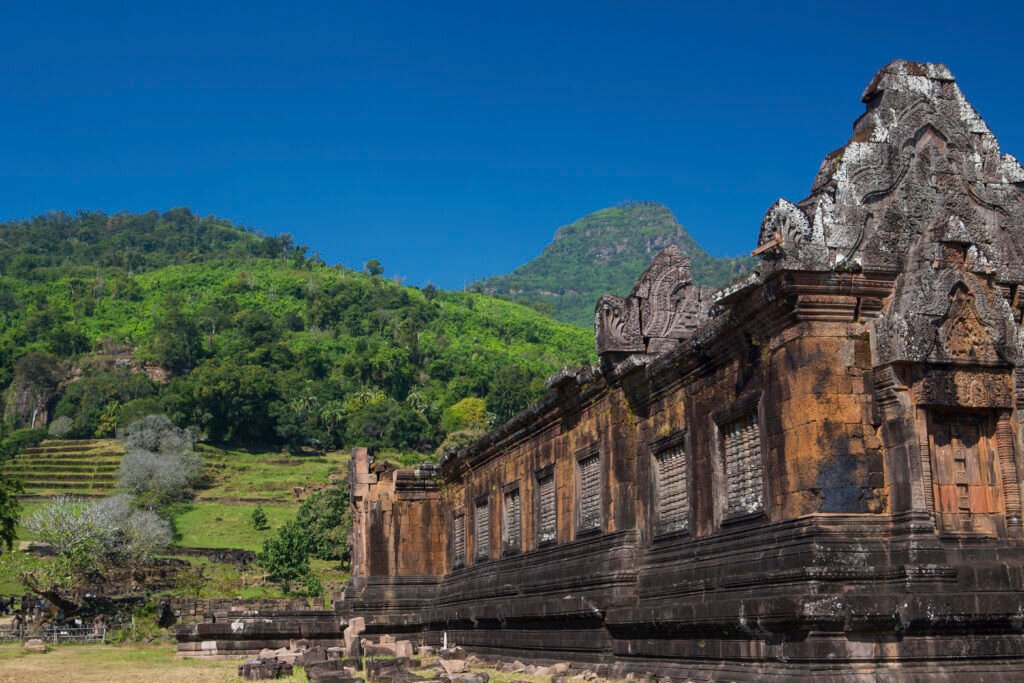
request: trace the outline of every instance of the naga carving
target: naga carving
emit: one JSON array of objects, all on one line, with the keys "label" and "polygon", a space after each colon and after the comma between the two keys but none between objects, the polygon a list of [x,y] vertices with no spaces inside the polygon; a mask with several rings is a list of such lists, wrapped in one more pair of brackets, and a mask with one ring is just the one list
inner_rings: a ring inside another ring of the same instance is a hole
[{"label": "naga carving", "polygon": [[710,288],[695,286],[692,281],[689,257],[681,255],[676,245],[671,245],[660,252],[640,277],[629,296],[625,298],[609,295],[601,297],[595,309],[595,330],[598,352],[606,362],[617,363],[627,355],[640,354],[658,355],[676,348],[681,340],[689,338],[703,321],[707,319],[711,303]]}]

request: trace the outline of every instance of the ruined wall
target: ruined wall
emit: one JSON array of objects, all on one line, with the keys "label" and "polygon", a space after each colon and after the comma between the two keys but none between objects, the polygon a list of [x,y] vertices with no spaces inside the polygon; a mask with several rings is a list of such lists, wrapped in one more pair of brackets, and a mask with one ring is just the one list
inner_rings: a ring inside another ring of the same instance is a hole
[{"label": "ruined wall", "polygon": [[351,498],[355,512],[350,543],[353,553],[353,573],[357,576],[410,576],[441,575],[446,569],[447,556],[444,550],[446,541],[443,510],[438,490],[438,483],[432,472],[397,470],[389,462],[374,462],[366,448],[355,448],[353,452],[350,467]]},{"label": "ruined wall", "polygon": [[[365,467],[366,492],[353,498],[357,512],[357,574],[342,603],[343,610],[366,615],[369,632],[399,631],[437,642],[443,634],[474,650],[540,660],[564,659],[603,663],[614,669],[713,680],[862,680],[863,676],[910,680],[1014,680],[1024,661],[1024,555],[1021,490],[1024,389],[1024,171],[998,144],[942,65],[893,62],[878,73],[863,96],[867,109],[848,144],[825,158],[809,197],[795,204],[781,199],[768,210],[758,241],[759,271],[714,294],[692,287],[687,260],[671,250],[658,256],[628,297],[603,297],[594,311],[600,367],[562,371],[549,381],[549,392],[539,403],[465,449],[445,455],[439,472],[382,476]],[[417,499],[398,483],[417,479]]]}]

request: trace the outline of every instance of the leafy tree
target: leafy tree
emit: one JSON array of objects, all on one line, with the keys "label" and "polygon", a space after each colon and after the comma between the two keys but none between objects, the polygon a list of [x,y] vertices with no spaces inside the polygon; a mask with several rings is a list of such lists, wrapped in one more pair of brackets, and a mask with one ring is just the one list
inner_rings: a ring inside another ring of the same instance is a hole
[{"label": "leafy tree", "polygon": [[102,436],[112,433],[118,417],[118,408],[109,406],[119,406],[136,399],[154,397],[158,390],[157,386],[143,374],[120,369],[109,371],[100,371],[87,374],[77,381],[71,382],[58,402],[55,411],[55,417],[67,416],[73,420],[73,428],[69,436],[90,438],[98,434]]},{"label": "leafy tree", "polygon": [[133,568],[149,562],[156,553],[166,547],[171,541],[170,524],[152,512],[136,509],[130,496],[118,495],[95,502],[89,502],[62,495],[33,513],[25,521],[25,526],[36,539],[50,544],[59,556],[56,564],[22,575],[26,585],[37,593],[56,598],[57,603],[70,600],[68,594],[86,582],[90,582],[112,568]]},{"label": "leafy tree", "polygon": [[193,368],[203,354],[202,337],[200,328],[194,318],[183,311],[183,303],[179,297],[172,295],[165,300],[165,309],[154,315],[153,324],[153,338],[151,350],[154,358],[160,365],[174,372],[184,372]]},{"label": "leafy tree", "polygon": [[494,374],[487,397],[486,405],[499,424],[506,422],[520,411],[527,407],[537,393],[531,386],[533,378],[527,370],[515,365],[502,365]]},{"label": "leafy tree", "polygon": [[[20,483],[7,477],[0,471],[0,543],[10,550],[16,537],[16,528],[19,518],[21,508],[17,496],[23,491]],[[13,435],[9,433],[8,426],[0,420],[0,464],[16,455],[25,445],[42,439],[41,430],[21,430]]]},{"label": "leafy tree", "polygon": [[268,518],[265,512],[261,506],[259,504],[253,511],[251,517],[251,523],[254,529],[261,531],[269,528]]},{"label": "leafy tree", "polygon": [[369,404],[359,409],[349,417],[346,429],[346,443],[356,446],[365,446],[373,448],[392,447],[399,448],[426,449],[433,441],[433,436],[430,426],[422,416],[406,404],[391,400]]},{"label": "leafy tree", "polygon": [[179,429],[165,416],[152,415],[132,423],[125,429],[122,438],[125,444],[126,453],[121,459],[119,483],[122,488],[150,503],[159,505],[181,498],[200,476],[202,468],[202,459],[193,449],[193,437],[187,430]]},{"label": "leafy tree", "polygon": [[371,259],[364,265],[364,272],[372,277],[381,276],[384,272],[384,268],[381,262],[377,259]]},{"label": "leafy tree", "polygon": [[280,399],[274,373],[267,368],[255,365],[238,365],[229,361],[206,361],[186,377],[178,380],[170,387],[171,400],[183,422],[198,424],[210,440],[218,442],[275,443],[274,421],[269,413],[271,404]]},{"label": "leafy tree", "polygon": [[309,554],[319,559],[348,561],[349,557],[348,536],[352,526],[352,520],[347,487],[337,487],[324,489],[315,493],[304,501],[297,514],[296,520],[306,531]]},{"label": "leafy tree", "polygon": [[[312,572],[309,561],[309,544],[306,531],[297,520],[292,520],[283,525],[277,535],[265,540],[261,551],[257,556],[257,563],[266,570],[270,580],[281,583],[285,591],[317,596],[324,590],[317,577]],[[296,583],[300,584],[298,590],[292,591]]]},{"label": "leafy tree", "polygon": [[61,439],[70,434],[73,428],[73,420],[67,416],[60,416],[51,421],[48,427],[48,433],[50,437],[57,439]]},{"label": "leafy tree", "polygon": [[448,408],[443,413],[441,426],[446,434],[458,431],[486,429],[489,425],[487,413],[487,406],[484,400],[472,396],[459,401]]},{"label": "leafy tree", "polygon": [[95,433],[96,438],[103,438],[113,435],[116,431],[121,409],[121,404],[116,401],[112,401],[104,406],[103,412],[100,415]]}]

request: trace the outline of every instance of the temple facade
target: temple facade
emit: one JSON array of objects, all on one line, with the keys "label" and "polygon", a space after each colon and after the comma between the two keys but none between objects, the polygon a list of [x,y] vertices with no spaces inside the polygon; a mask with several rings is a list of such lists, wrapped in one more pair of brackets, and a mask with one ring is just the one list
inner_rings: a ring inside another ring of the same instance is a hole
[{"label": "temple facade", "polygon": [[438,465],[398,471],[357,449],[351,465],[354,573],[341,603],[345,612],[367,618],[367,633],[393,633],[438,644],[444,637],[477,653],[544,661],[565,660],[605,667],[610,674],[651,672],[681,680],[1024,680],[1024,533],[1021,495],[1024,399],[1024,169],[998,143],[943,65],[897,61],[879,71],[861,97],[866,106],[847,144],[826,156],[805,200],[776,202],[767,212],[757,241],[758,270],[721,291],[693,285],[687,259],[671,247],[659,254],[628,297],[604,296],[594,310],[599,366],[560,371],[540,402],[466,448],[446,454]]}]

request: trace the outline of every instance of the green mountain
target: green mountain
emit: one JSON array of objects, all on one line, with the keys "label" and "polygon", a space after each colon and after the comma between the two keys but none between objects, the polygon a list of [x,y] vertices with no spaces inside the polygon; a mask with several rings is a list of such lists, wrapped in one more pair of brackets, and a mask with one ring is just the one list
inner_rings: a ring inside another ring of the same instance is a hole
[{"label": "green mountain", "polygon": [[[473,414],[490,422],[506,419],[539,395],[545,378],[560,367],[594,362],[593,335],[522,306],[474,293],[403,287],[379,275],[329,266],[286,236],[266,237],[215,218],[196,216],[185,208],[159,214],[51,214],[0,226],[0,409],[8,426],[40,425],[59,417],[70,418],[72,437],[104,437],[137,416],[162,411],[211,442],[271,445],[343,447],[361,445],[425,452],[434,449],[446,436],[441,424],[478,428],[461,422],[468,398],[486,406]],[[462,411],[449,409],[462,401]]]},{"label": "green mountain", "polygon": [[752,260],[748,258],[717,258],[710,255],[697,244],[665,206],[651,202],[635,202],[595,212],[559,229],[551,242],[539,256],[510,273],[472,283],[468,289],[528,305],[562,321],[589,328],[593,325],[593,312],[597,299],[604,294],[627,295],[639,276],[658,252],[673,243],[691,257],[694,280],[698,284],[722,286],[751,267]]}]

